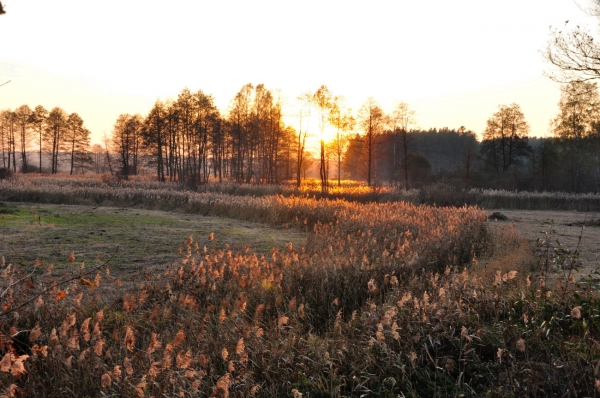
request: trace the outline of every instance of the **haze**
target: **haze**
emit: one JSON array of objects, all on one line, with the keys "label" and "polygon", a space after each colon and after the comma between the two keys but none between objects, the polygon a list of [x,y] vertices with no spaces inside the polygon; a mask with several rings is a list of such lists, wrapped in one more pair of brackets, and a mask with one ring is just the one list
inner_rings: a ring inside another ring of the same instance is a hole
[{"label": "haze", "polygon": [[4,0],[6,15],[0,16],[0,83],[12,81],[0,89],[0,109],[13,109],[23,104],[62,107],[65,111],[79,113],[92,133],[92,142],[99,142],[103,132],[109,134],[119,114],[147,114],[155,100],[175,97],[184,87],[212,94],[221,111],[225,113],[231,100],[245,83],[264,83],[269,89],[280,90],[289,106],[299,94],[326,84],[334,94],[345,96],[349,106],[356,110],[369,95],[375,97],[387,110],[398,100],[408,102],[417,113],[417,121],[420,128],[464,126],[481,135],[487,120],[501,104],[519,103],[535,137],[548,135],[548,123],[556,115],[560,87],[542,75],[549,67],[540,54],[549,41],[549,26],[563,27],[565,23],[592,26],[594,22],[572,0],[436,1],[143,1],[136,0],[92,2],[77,0]]}]

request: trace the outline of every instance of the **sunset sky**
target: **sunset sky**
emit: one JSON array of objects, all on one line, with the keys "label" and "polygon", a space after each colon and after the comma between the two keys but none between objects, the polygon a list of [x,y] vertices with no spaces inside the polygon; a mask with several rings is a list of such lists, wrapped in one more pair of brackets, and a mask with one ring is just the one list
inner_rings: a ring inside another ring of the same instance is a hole
[{"label": "sunset sky", "polygon": [[320,1],[274,0],[166,1],[2,0],[7,14],[0,16],[0,84],[12,80],[0,89],[0,109],[13,109],[23,104],[33,107],[40,104],[49,109],[55,106],[80,114],[93,135],[92,142],[99,142],[103,132],[109,134],[118,115],[124,113],[145,115],[157,99],[175,98],[184,87],[212,94],[218,107],[225,113],[231,100],[245,83],[264,83],[268,89],[281,90],[289,115],[297,96],[326,84],[335,95],[343,95],[351,108],[356,109],[371,95],[390,111],[395,101],[405,101],[416,111],[419,128],[464,126],[481,135],[487,120],[501,104],[519,103],[531,127],[531,135],[541,136],[549,134],[549,121],[555,116],[560,93],[559,86],[542,75],[549,67],[541,55],[550,37],[550,27],[584,25],[596,32],[597,18],[587,16],[577,5],[585,6],[585,0],[455,0]]}]

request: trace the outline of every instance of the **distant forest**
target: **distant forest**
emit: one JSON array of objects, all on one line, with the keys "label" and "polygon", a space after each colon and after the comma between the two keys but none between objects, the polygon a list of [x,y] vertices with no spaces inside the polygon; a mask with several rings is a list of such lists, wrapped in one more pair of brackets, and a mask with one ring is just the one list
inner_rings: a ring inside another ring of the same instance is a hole
[{"label": "distant forest", "polygon": [[[12,110],[0,111],[1,174],[37,172],[110,173],[124,179],[139,173],[154,174],[159,181],[178,181],[195,187],[210,181],[232,180],[240,183],[273,184],[291,181],[299,185],[311,170],[321,179],[324,189],[344,179],[363,180],[370,186],[393,185],[410,189],[435,184],[447,185],[457,189],[482,188],[541,191],[600,192],[600,97],[596,84],[588,82],[570,82],[563,86],[558,113],[552,122],[553,138],[530,138],[528,123],[518,104],[500,105],[497,112],[490,116],[481,141],[468,129],[433,128],[425,131],[414,128],[415,114],[406,103],[399,103],[390,115],[384,113],[376,100],[370,97],[356,113],[345,107],[342,97],[332,95],[325,85],[298,98],[294,126],[284,124],[280,99],[263,85],[246,84],[232,100],[226,114],[221,114],[214,104],[213,96],[184,89],[175,100],[157,101],[146,116],[123,114],[117,118],[111,136],[105,136],[102,145],[90,145],[90,132],[77,112],[68,114],[58,106],[49,111],[40,105],[32,109],[26,104]],[[306,146],[310,136],[321,137],[320,153],[311,153]]]}]

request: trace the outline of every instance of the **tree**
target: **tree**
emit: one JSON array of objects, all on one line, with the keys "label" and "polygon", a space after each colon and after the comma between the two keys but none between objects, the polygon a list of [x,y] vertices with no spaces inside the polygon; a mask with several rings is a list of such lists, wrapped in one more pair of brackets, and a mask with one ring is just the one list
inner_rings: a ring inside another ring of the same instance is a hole
[{"label": "tree", "polygon": [[31,117],[32,111],[28,105],[23,105],[15,110],[16,125],[17,125],[19,139],[19,143],[21,155],[21,165],[23,173],[28,171],[27,156],[27,148],[29,140],[29,128],[31,124]]},{"label": "tree", "polygon": [[96,174],[99,174],[105,170],[104,164],[105,162],[103,161],[104,157],[104,150],[101,145],[97,144],[95,144],[91,147],[92,161],[93,169]]},{"label": "tree", "polygon": [[297,133],[296,158],[296,184],[299,189],[301,182],[304,160],[304,155],[306,152],[306,142],[308,135],[308,129],[306,126],[303,130],[303,122],[305,118],[310,117],[310,103],[312,94],[306,93],[297,98],[299,105],[299,109],[297,114],[299,122],[298,135]]},{"label": "tree", "polygon": [[539,141],[534,147],[530,158],[531,174],[533,182],[533,189],[543,191],[557,189],[565,189],[558,186],[559,173],[561,166],[559,138],[540,138],[535,141]]},{"label": "tree", "polygon": [[48,112],[42,105],[36,106],[31,115],[31,123],[37,128],[39,149],[39,172],[42,173],[42,152],[43,136],[44,126],[46,122],[48,116]]},{"label": "tree", "polygon": [[[409,168],[412,162],[407,161],[409,148],[411,144],[411,138],[409,132],[410,125],[414,125],[416,112],[409,108],[408,104],[402,102],[397,104],[392,114],[391,119],[392,129],[395,135],[397,135],[401,144],[403,153],[402,162],[404,173],[405,189],[409,190]],[[395,179],[397,172],[396,139],[394,139],[393,146],[393,174]]]},{"label": "tree", "polygon": [[582,138],[590,135],[592,128],[592,123],[600,118],[600,98],[596,83],[588,82],[573,81],[563,86],[561,96],[559,103],[559,113],[553,122],[555,134],[563,138]]},{"label": "tree", "polygon": [[468,130],[462,125],[457,132],[459,136],[464,139],[464,169],[465,173],[464,178],[464,190],[467,190],[469,187],[470,178],[471,174],[471,169],[474,162],[474,158],[473,154],[477,145],[477,141],[473,132]]},{"label": "tree", "polygon": [[401,167],[405,170],[409,170],[410,174],[408,180],[411,181],[411,186],[417,188],[421,185],[427,182],[427,180],[431,171],[431,165],[429,161],[422,153],[417,152],[415,153],[411,153],[402,159],[401,163]]},{"label": "tree", "polygon": [[372,171],[373,165],[373,159],[375,155],[375,145],[377,136],[382,132],[385,122],[385,115],[377,102],[374,98],[370,97],[362,106],[359,111],[359,117],[358,115],[359,124],[362,128],[365,134],[365,140],[367,179],[368,186],[372,186],[372,179],[373,175]]},{"label": "tree", "polygon": [[520,159],[529,154],[529,148],[527,144],[527,136],[529,132],[529,126],[518,104],[514,103],[510,105],[500,105],[498,110],[487,122],[487,126],[483,136],[480,150],[484,160],[491,169],[497,173],[504,173],[512,166],[519,163]]},{"label": "tree", "polygon": [[63,149],[64,137],[65,131],[67,127],[67,117],[65,112],[59,107],[55,107],[50,112],[46,120],[45,140],[50,150],[51,156],[51,173],[55,175],[58,171],[58,163],[60,151]]},{"label": "tree", "polygon": [[344,109],[343,105],[343,97],[336,96],[333,100],[331,110],[329,116],[329,122],[337,129],[334,137],[329,146],[330,150],[337,162],[337,172],[338,186],[341,186],[341,174],[342,160],[348,141],[348,133],[354,128],[355,120],[350,109]]},{"label": "tree", "polygon": [[243,182],[245,178],[244,167],[245,155],[250,152],[248,142],[251,118],[252,102],[252,91],[254,88],[252,84],[246,84],[235,96],[230,105],[229,116],[231,131],[230,133],[232,141],[232,172],[237,182]]},{"label": "tree", "polygon": [[112,141],[114,148],[118,154],[121,165],[121,175],[124,179],[128,179],[129,175],[133,174],[137,174],[138,158],[142,136],[141,131],[142,119],[140,115],[133,116],[128,114],[121,114],[118,118],[113,129]]},{"label": "tree", "polygon": [[596,83],[579,81],[573,81],[563,86],[559,107],[559,113],[553,122],[554,132],[556,136],[561,138],[568,159],[567,163],[571,179],[571,189],[578,192],[582,190],[582,180],[581,175],[584,162],[582,160],[584,153],[584,143],[587,139],[593,145],[596,137],[594,125],[600,120],[600,97]]},{"label": "tree", "polygon": [[14,113],[9,109],[0,112],[0,135],[2,147],[2,167],[10,169],[10,159],[12,147],[10,143],[14,143],[15,127],[15,120]]},{"label": "tree", "polygon": [[11,169],[11,156],[12,158],[12,165],[13,171],[16,171],[16,129],[17,131],[16,122],[16,114],[9,109],[1,112],[0,115],[0,121],[2,136],[3,160],[3,167],[6,168]]},{"label": "tree", "polygon": [[549,72],[549,77],[556,81],[564,83],[571,81],[585,81],[600,78],[600,45],[593,37],[587,29],[578,27],[569,31],[565,25],[565,31],[556,29],[553,29],[551,33],[552,37],[548,44],[546,49],[543,54],[547,61],[554,65],[558,70],[553,72]]},{"label": "tree", "polygon": [[325,149],[325,142],[324,137],[325,133],[325,129],[329,120],[329,116],[332,106],[332,96],[327,86],[322,85],[313,95],[311,100],[318,110],[318,121],[320,132],[320,169],[321,186],[322,192],[326,192],[328,188],[328,180],[327,169],[325,163],[326,158]]},{"label": "tree", "polygon": [[65,133],[65,142],[70,152],[70,174],[72,175],[76,164],[86,163],[89,154],[90,136],[90,131],[83,126],[84,123],[82,118],[77,113],[73,113],[68,116],[66,124],[67,126]]},{"label": "tree", "polygon": [[166,113],[164,104],[160,101],[156,101],[153,107],[144,120],[142,131],[143,146],[155,156],[157,171],[157,180],[161,182],[165,182],[164,157],[166,150],[165,119]]}]

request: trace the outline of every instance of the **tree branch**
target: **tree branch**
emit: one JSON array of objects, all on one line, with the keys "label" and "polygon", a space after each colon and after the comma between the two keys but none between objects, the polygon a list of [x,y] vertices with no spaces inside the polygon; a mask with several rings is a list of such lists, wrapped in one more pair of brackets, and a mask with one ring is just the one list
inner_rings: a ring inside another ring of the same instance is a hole
[{"label": "tree branch", "polygon": [[39,293],[35,295],[31,298],[25,302],[16,307],[10,309],[0,314],[0,318],[5,316],[29,304],[39,297],[51,290],[66,283],[70,282],[76,279],[81,278],[90,274],[97,271],[105,266],[111,261],[118,251],[119,247],[118,245],[117,247],[110,257],[103,263],[82,274],[77,275],[66,280],[56,283]]}]

